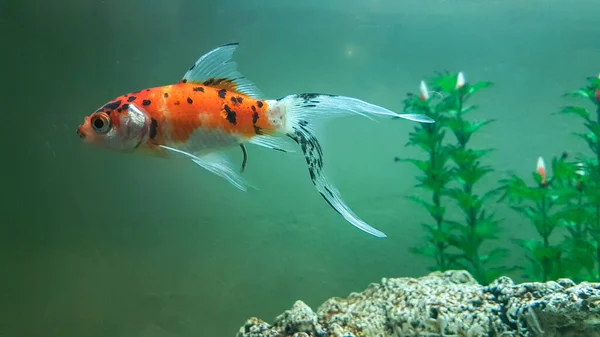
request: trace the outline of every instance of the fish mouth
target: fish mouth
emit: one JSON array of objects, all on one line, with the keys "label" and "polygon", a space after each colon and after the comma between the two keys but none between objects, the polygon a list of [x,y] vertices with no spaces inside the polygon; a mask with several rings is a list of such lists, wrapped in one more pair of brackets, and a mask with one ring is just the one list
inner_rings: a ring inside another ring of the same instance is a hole
[{"label": "fish mouth", "polygon": [[80,139],[85,140],[86,136],[84,132],[81,130],[82,126],[79,126],[77,129],[77,135],[78,135]]}]

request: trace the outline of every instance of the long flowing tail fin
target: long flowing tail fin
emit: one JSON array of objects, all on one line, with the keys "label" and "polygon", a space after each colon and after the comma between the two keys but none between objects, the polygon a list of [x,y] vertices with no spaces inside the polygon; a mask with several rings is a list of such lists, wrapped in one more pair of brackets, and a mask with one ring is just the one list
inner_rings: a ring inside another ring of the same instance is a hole
[{"label": "long flowing tail fin", "polygon": [[371,226],[357,216],[343,201],[340,194],[328,180],[323,169],[324,165],[323,152],[318,140],[315,135],[319,123],[331,118],[340,117],[347,115],[359,115],[371,118],[376,116],[390,118],[402,118],[414,121],[428,123],[435,122],[430,118],[424,115],[412,114],[398,114],[384,108],[354,98],[321,94],[301,94],[297,95],[290,95],[277,100],[278,107],[285,119],[285,130],[280,130],[300,145],[305,157],[311,179],[317,190],[333,209],[353,225],[364,231],[377,237],[387,237],[384,233]]}]

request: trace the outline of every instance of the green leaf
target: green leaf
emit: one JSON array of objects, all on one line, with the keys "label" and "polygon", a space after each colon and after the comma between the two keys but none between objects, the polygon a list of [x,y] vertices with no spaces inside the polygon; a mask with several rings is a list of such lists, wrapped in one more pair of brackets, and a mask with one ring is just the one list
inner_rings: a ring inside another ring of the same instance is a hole
[{"label": "green leaf", "polygon": [[600,89],[600,77],[587,77],[587,79],[590,83],[590,87],[587,88],[589,89]]},{"label": "green leaf", "polygon": [[528,250],[534,257],[538,261],[550,260],[550,261],[558,259],[561,253],[561,248],[552,246],[544,247],[543,242],[536,240],[516,240],[520,245]]},{"label": "green leaf", "polygon": [[410,159],[399,158],[398,161],[403,162],[408,162],[413,164],[419,169],[425,173],[427,173],[430,167],[429,165],[430,165],[429,161],[426,160]]},{"label": "green leaf", "polygon": [[441,243],[442,244],[446,245],[449,239],[449,234],[443,231],[438,229],[438,228],[428,224],[422,224],[422,226],[429,235],[429,240],[432,244],[436,245]]},{"label": "green leaf", "polygon": [[493,172],[493,171],[490,167],[486,166],[474,165],[470,167],[464,167],[461,169],[456,170],[455,175],[459,181],[462,185],[471,186],[475,184],[483,177],[488,173]]},{"label": "green leaf", "polygon": [[480,121],[469,122],[469,126],[467,130],[469,132],[472,134],[479,130],[481,127],[489,124],[496,121],[495,119],[490,119],[486,120]]},{"label": "green leaf", "polygon": [[437,250],[435,246],[427,245],[423,245],[425,246],[413,247],[409,250],[413,253],[425,256],[430,258],[438,256],[437,255]]},{"label": "green leaf", "polygon": [[595,257],[595,249],[591,243],[587,241],[587,237],[580,238],[566,237],[560,245],[563,250],[567,252],[567,260],[569,260],[568,268],[571,270],[571,273],[579,273],[581,268],[590,271],[594,268],[595,262],[594,255]]},{"label": "green leaf", "polygon": [[438,220],[443,218],[445,212],[445,208],[442,206],[439,207],[420,198],[416,196],[408,196],[407,198],[410,200],[419,204],[426,208],[427,210],[434,219]]},{"label": "green leaf", "polygon": [[466,192],[462,189],[458,188],[453,188],[447,190],[447,195],[456,201],[461,209],[466,210],[479,206],[479,199],[474,195],[470,193]]},{"label": "green leaf", "polygon": [[565,94],[562,96],[569,97],[579,97],[590,98],[591,95],[590,94],[589,90],[585,89],[579,89]]},{"label": "green leaf", "polygon": [[500,181],[502,185],[502,189],[505,191],[505,195],[501,199],[507,198],[511,201],[522,202],[526,200],[533,202],[539,202],[543,200],[547,197],[548,190],[546,188],[532,187],[528,186],[522,179],[515,175],[511,175],[510,179],[504,179]]},{"label": "green leaf", "polygon": [[565,208],[558,212],[556,214],[563,223],[564,226],[569,227],[573,227],[579,224],[583,224],[587,221],[590,216],[587,211],[583,205],[569,205],[565,207]]},{"label": "green leaf", "polygon": [[483,157],[494,150],[489,149],[482,149],[478,150],[472,149],[465,149],[458,146],[449,146],[452,159],[459,167],[466,167],[474,165]]},{"label": "green leaf", "polygon": [[502,187],[498,187],[491,190],[490,190],[482,195],[481,198],[482,201],[486,201],[488,199],[492,197],[497,196],[503,191]]},{"label": "green leaf", "polygon": [[419,146],[424,150],[430,153],[441,147],[441,144],[445,136],[445,132],[441,130],[442,125],[437,123],[437,122],[423,125],[415,126],[414,131],[409,133],[409,142],[405,145],[415,146]]},{"label": "green leaf", "polygon": [[475,110],[479,107],[476,105],[472,105],[470,106],[463,106],[462,109],[462,115],[463,115],[473,110]]},{"label": "green leaf", "polygon": [[596,139],[600,138],[600,124],[594,121],[589,121],[585,123],[585,126],[594,134]]},{"label": "green leaf", "polygon": [[497,239],[497,234],[499,231],[499,225],[500,221],[493,219],[494,215],[492,214],[487,216],[482,212],[477,222],[475,229],[475,233],[477,237],[483,240],[493,239]]},{"label": "green leaf", "polygon": [[584,108],[580,107],[568,106],[562,108],[559,113],[564,114],[574,114],[585,119],[585,120],[589,120],[589,116],[590,114],[588,110]]},{"label": "green leaf", "polygon": [[484,88],[488,88],[494,85],[493,84],[492,82],[482,81],[483,82],[478,82],[472,85],[467,84],[465,85],[466,89],[466,94],[470,96],[474,94],[480,90]]},{"label": "green leaf", "polygon": [[597,153],[598,149],[598,139],[594,133],[590,132],[587,133],[577,133],[575,134],[584,140],[585,140],[588,145],[588,146],[592,151],[593,153]]},{"label": "green leaf", "polygon": [[482,255],[480,258],[481,263],[484,265],[490,264],[494,264],[498,263],[504,259],[509,256],[509,250],[504,248],[495,248],[497,249],[493,249],[486,255]]},{"label": "green leaf", "polygon": [[438,76],[431,79],[428,84],[434,91],[440,91],[448,93],[455,91],[457,80],[458,74],[451,74],[447,72],[445,73],[438,73]]},{"label": "green leaf", "polygon": [[537,210],[530,206],[510,206],[510,208],[521,214],[525,216],[530,220],[534,222],[538,222],[539,216],[537,212]]},{"label": "green leaf", "polygon": [[456,118],[451,118],[447,119],[445,124],[451,129],[461,145],[463,145],[467,143],[475,132],[476,132],[482,127],[491,123],[495,121],[494,119],[485,120],[481,121],[468,121],[459,116],[454,117]]}]

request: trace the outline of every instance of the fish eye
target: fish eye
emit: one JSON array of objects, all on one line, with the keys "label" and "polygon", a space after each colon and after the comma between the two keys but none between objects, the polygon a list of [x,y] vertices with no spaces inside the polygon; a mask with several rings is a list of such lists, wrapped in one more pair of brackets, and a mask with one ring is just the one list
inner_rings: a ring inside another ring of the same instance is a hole
[{"label": "fish eye", "polygon": [[93,128],[96,132],[101,133],[103,134],[108,132],[110,130],[111,126],[110,119],[107,114],[103,113],[101,113],[93,116],[91,120],[91,124]]}]

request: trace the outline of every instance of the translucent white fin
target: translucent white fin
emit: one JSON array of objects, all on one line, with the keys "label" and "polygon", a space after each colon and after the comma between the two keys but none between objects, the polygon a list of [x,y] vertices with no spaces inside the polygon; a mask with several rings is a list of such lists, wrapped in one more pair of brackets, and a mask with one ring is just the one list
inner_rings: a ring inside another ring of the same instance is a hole
[{"label": "translucent white fin", "polygon": [[377,237],[386,237],[386,234],[374,228],[361,219],[345,204],[336,188],[329,182],[323,170],[323,166],[324,162],[322,149],[317,139],[305,126],[299,124],[293,127],[294,131],[288,134],[289,137],[298,143],[301,147],[305,156],[306,162],[308,166],[310,177],[317,190],[327,203],[346,220],[361,230]]},{"label": "translucent white fin", "polygon": [[228,161],[226,157],[220,154],[214,153],[198,156],[188,153],[184,151],[163,145],[158,145],[162,148],[167,150],[184,156],[190,159],[198,165],[223,178],[240,190],[247,191],[247,187],[256,188],[247,182],[233,169],[233,165]]},{"label": "translucent white fin", "polygon": [[316,94],[310,93],[308,94],[289,95],[278,100],[278,102],[285,105],[288,131],[290,127],[300,122],[299,118],[306,123],[309,122],[314,127],[316,122],[339,117],[353,115],[359,115],[373,120],[375,116],[393,119],[401,118],[424,123],[433,123],[434,119],[422,114],[399,114],[387,109],[355,98],[323,94]]},{"label": "translucent white fin", "polygon": [[384,233],[371,226],[357,216],[343,201],[340,194],[327,178],[324,172],[324,158],[322,149],[316,136],[316,130],[321,122],[333,118],[352,115],[359,115],[371,119],[375,117],[382,117],[390,119],[402,118],[418,122],[431,123],[435,121],[426,115],[414,114],[399,114],[387,109],[355,98],[322,94],[300,94],[283,97],[274,104],[281,104],[278,109],[274,107],[277,111],[284,111],[286,123],[283,132],[300,145],[305,157],[311,179],[317,190],[333,209],[337,211],[341,216],[353,225],[362,230],[377,237],[387,237]]},{"label": "translucent white fin", "polygon": [[295,150],[289,142],[284,138],[279,138],[271,136],[263,136],[257,135],[252,138],[248,143],[264,147],[283,152],[295,152]]},{"label": "translucent white fin", "polygon": [[247,79],[238,71],[236,62],[232,61],[232,57],[239,43],[229,43],[221,46],[210,51],[199,58],[190,69],[186,72],[181,81],[185,82],[202,83],[206,85],[212,85],[227,81],[235,83],[236,85],[235,91],[260,99],[264,98],[261,92],[251,81]]},{"label": "translucent white fin", "polygon": [[433,123],[434,121],[433,119],[425,115],[421,114],[397,114],[396,117],[422,123]]}]

